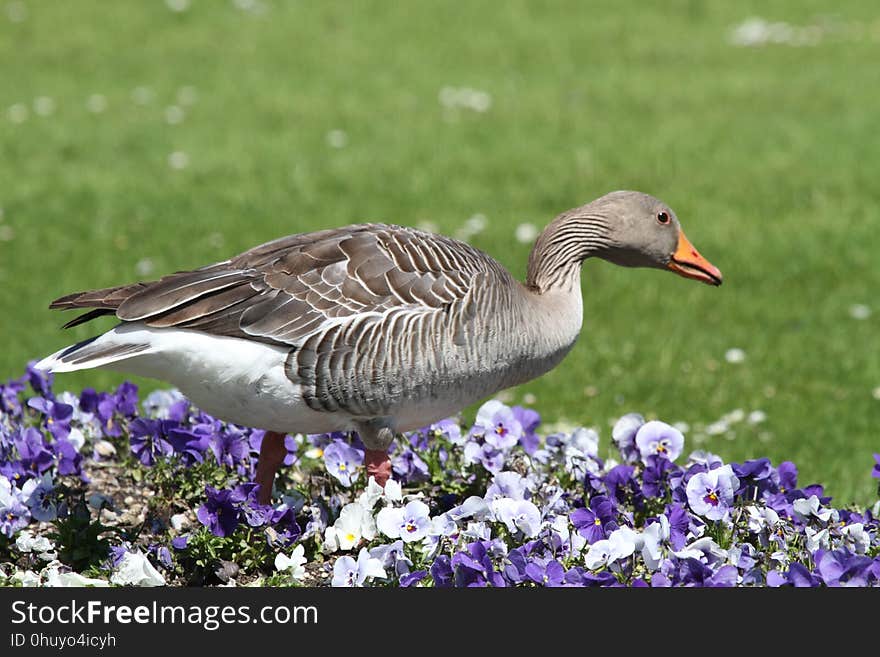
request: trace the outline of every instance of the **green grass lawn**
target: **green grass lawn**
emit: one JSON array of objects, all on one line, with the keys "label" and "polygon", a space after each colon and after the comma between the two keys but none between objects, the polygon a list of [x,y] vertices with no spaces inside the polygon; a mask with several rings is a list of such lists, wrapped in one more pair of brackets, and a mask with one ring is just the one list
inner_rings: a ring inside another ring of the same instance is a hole
[{"label": "green grass lawn", "polygon": [[[608,421],[628,411],[691,424],[689,443],[734,460],[768,456],[797,462],[804,482],[824,482],[839,503],[877,499],[871,453],[880,450],[880,359],[877,355],[880,224],[880,143],[876,127],[880,97],[880,18],[875,1],[826,4],[812,1],[619,3],[615,2],[329,3],[264,0],[248,3],[194,1],[180,13],[159,2],[4,2],[0,10],[0,295],[2,378],[19,375],[26,361],[113,326],[109,319],[61,333],[64,316],[45,309],[53,298],[75,290],[117,284],[205,264],[285,234],[370,220],[416,225],[427,222],[454,235],[474,213],[486,215],[486,228],[468,239],[523,277],[529,247],[513,237],[519,223],[543,225],[558,213],[614,189],[637,189],[657,195],[675,208],[691,240],[726,276],[719,290],[657,271],[621,270],[601,261],[584,267],[585,327],[577,347],[556,371],[513,392],[514,402],[531,393],[543,418],[593,424],[609,439]],[[818,39],[814,45],[735,46],[729,39],[734,27],[753,15],[786,22]],[[765,411],[767,421],[694,443],[699,428],[736,409]],[[441,104],[443,87],[476,89],[492,99],[486,111]],[[123,379],[114,373],[89,372],[59,377],[59,388],[109,387]],[[875,311],[864,320],[850,316],[856,303]],[[743,363],[724,360],[731,347],[746,351]]]}]

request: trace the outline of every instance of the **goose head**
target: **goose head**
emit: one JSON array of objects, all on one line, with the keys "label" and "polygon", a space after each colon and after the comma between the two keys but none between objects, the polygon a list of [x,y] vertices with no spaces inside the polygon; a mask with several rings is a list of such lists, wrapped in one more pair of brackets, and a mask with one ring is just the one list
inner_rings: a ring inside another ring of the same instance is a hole
[{"label": "goose head", "polygon": [[595,255],[618,265],[630,267],[647,267],[670,270],[682,276],[716,286],[721,285],[722,277],[720,270],[703,257],[687,238],[674,211],[665,203],[647,194],[628,191],[618,191],[606,195],[583,208],[585,217],[600,217],[605,231],[606,246]]}]

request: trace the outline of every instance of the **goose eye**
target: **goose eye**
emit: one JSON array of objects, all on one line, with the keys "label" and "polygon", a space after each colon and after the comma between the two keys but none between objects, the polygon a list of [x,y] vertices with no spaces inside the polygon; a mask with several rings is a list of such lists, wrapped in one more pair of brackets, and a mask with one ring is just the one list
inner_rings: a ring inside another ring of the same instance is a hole
[{"label": "goose eye", "polygon": [[662,211],[657,214],[657,219],[660,224],[667,224],[670,222],[670,218],[667,212]]}]

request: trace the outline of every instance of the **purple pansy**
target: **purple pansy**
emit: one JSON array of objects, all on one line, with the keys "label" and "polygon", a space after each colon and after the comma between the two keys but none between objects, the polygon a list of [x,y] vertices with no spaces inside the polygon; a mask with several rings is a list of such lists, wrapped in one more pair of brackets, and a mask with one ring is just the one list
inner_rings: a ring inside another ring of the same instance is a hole
[{"label": "purple pansy", "polygon": [[218,464],[233,468],[243,460],[248,453],[248,446],[243,434],[235,431],[228,430],[214,435],[209,439],[209,446]]},{"label": "purple pansy", "polygon": [[36,397],[28,400],[27,405],[31,408],[40,412],[43,416],[45,424],[52,436],[58,439],[66,438],[70,432],[70,422],[73,415],[73,407],[68,404],[41,397]]},{"label": "purple pansy", "polygon": [[49,473],[45,473],[40,479],[30,479],[22,486],[21,496],[25,504],[29,509],[32,517],[41,522],[50,522],[56,519],[58,515],[57,504],[58,500],[53,482]]},{"label": "purple pansy", "polygon": [[408,543],[421,540],[427,535],[431,527],[431,523],[428,506],[419,500],[412,500],[404,508],[387,507],[382,509],[376,516],[376,527],[384,534],[390,538],[399,538]]},{"label": "purple pansy", "polygon": [[174,452],[173,447],[164,434],[161,420],[154,420],[143,418],[138,418],[129,424],[131,450],[142,464],[146,466],[153,466],[158,457],[164,458],[169,456]]},{"label": "purple pansy", "polygon": [[20,461],[25,469],[33,476],[40,475],[51,467],[54,462],[54,456],[50,449],[45,444],[43,435],[31,426],[22,430],[17,437],[13,437],[13,442],[18,452]]},{"label": "purple pansy", "polygon": [[220,537],[232,535],[241,520],[240,497],[230,490],[223,489],[219,490],[207,485],[205,491],[207,499],[199,508],[197,512],[197,519],[215,535]]},{"label": "purple pansy", "polygon": [[872,574],[873,561],[870,557],[854,554],[845,549],[839,549],[831,551],[819,551],[814,557],[817,564],[816,570],[824,583],[830,587],[851,587],[855,586],[862,587],[867,586]]},{"label": "purple pansy", "polygon": [[26,526],[30,519],[30,514],[28,509],[20,498],[20,493],[5,476],[0,475],[0,533],[8,538],[12,538],[18,531]]},{"label": "purple pansy", "polygon": [[680,550],[685,546],[690,525],[690,520],[687,510],[680,503],[674,503],[667,507],[665,514],[669,523],[670,533],[669,542],[675,550]]},{"label": "purple pansy", "polygon": [[52,387],[54,379],[53,373],[35,369],[36,361],[32,361],[27,364],[26,371],[26,377],[32,389],[41,396],[50,399],[54,398],[52,391]]},{"label": "purple pansy", "polygon": [[709,471],[695,474],[687,483],[687,495],[690,508],[698,515],[711,520],[721,520],[727,517],[733,504],[735,492],[739,486],[739,482],[730,465],[726,465]]},{"label": "purple pansy", "polygon": [[527,454],[533,455],[538,448],[540,440],[536,433],[537,429],[541,422],[541,418],[538,412],[534,410],[520,406],[513,406],[511,410],[522,429],[522,433],[519,439],[519,443]]},{"label": "purple pansy", "polygon": [[460,587],[505,587],[506,583],[502,575],[495,570],[485,541],[477,541],[467,545],[465,550],[455,553],[450,563],[454,573],[455,586]]},{"label": "purple pansy", "polygon": [[451,558],[447,555],[439,555],[432,564],[429,570],[431,576],[436,587],[443,588],[452,587],[454,584],[454,573]]},{"label": "purple pansy", "polygon": [[323,457],[327,471],[345,487],[350,487],[353,481],[358,478],[358,468],[363,464],[363,453],[351,446],[340,440],[335,440],[323,450]]},{"label": "purple pansy", "polygon": [[563,586],[565,582],[565,569],[557,560],[552,559],[543,564],[537,561],[530,561],[525,568],[525,574],[527,579],[532,582],[542,586],[553,587]]},{"label": "purple pansy", "polygon": [[643,462],[647,462],[648,458],[653,456],[675,461],[682,452],[684,444],[684,437],[679,430],[661,421],[651,421],[639,426],[635,436],[635,443]]},{"label": "purple pansy", "polygon": [[57,459],[57,470],[59,475],[81,475],[81,463],[83,458],[72,442],[66,439],[58,439],[52,446],[54,452]]},{"label": "purple pansy", "polygon": [[392,467],[396,480],[406,484],[419,482],[428,480],[430,478],[428,465],[413,449],[407,448],[392,460]]},{"label": "purple pansy", "polygon": [[584,537],[591,544],[606,538],[613,531],[618,528],[613,504],[606,496],[596,495],[591,499],[589,508],[579,508],[572,512],[570,519],[580,535]]},{"label": "purple pansy", "polygon": [[615,424],[612,430],[612,438],[616,446],[624,461],[629,463],[633,463],[639,460],[640,452],[635,442],[635,438],[640,427],[645,424],[645,420],[642,415],[635,413],[630,413],[621,417]]},{"label": "purple pansy", "polygon": [[472,435],[482,435],[486,443],[499,450],[505,450],[514,446],[523,435],[523,428],[511,408],[496,400],[492,400],[482,405],[478,411],[474,426],[471,431]]}]

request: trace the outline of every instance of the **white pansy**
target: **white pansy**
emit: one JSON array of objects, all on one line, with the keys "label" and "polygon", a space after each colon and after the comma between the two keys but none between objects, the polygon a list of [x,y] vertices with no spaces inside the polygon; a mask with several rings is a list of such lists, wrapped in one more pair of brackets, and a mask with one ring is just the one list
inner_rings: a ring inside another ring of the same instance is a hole
[{"label": "white pansy", "polygon": [[104,439],[97,441],[94,445],[94,449],[97,454],[102,457],[107,458],[112,456],[116,454],[116,449],[114,445],[110,442]]},{"label": "white pansy", "polygon": [[288,558],[282,551],[277,555],[274,562],[275,568],[280,572],[288,572],[292,580],[300,581],[305,577],[306,573],[304,565],[307,561],[304,555],[304,546],[300,544],[295,547]]},{"label": "white pansy", "polygon": [[42,536],[34,536],[29,530],[23,530],[18,535],[15,542],[16,549],[23,553],[33,553],[46,560],[53,559],[57,556],[53,542],[47,538]]},{"label": "white pansy", "polygon": [[181,513],[175,514],[170,517],[170,523],[173,529],[178,532],[184,529],[190,525],[190,521],[186,514]]},{"label": "white pansy", "polygon": [[362,587],[369,578],[386,578],[386,573],[379,559],[371,557],[366,548],[361,548],[356,562],[351,556],[342,556],[334,563],[333,577],[331,583],[332,587]]},{"label": "white pansy", "polygon": [[389,479],[386,483],[384,489],[384,494],[385,498],[391,501],[401,501],[403,498],[401,484],[393,479]]},{"label": "white pansy", "polygon": [[38,587],[41,583],[41,579],[39,574],[31,570],[26,570],[24,571],[16,571],[10,578],[11,581],[18,584],[22,587]]},{"label": "white pansy", "polygon": [[476,522],[468,522],[466,527],[462,530],[461,535],[466,538],[472,540],[478,540],[487,541],[491,539],[491,529],[485,522],[480,521]]},{"label": "white pansy", "polygon": [[626,558],[642,548],[644,544],[644,540],[641,533],[635,531],[625,526],[613,531],[608,537],[610,545],[610,555],[609,560],[614,561]]},{"label": "white pansy", "polygon": [[815,494],[807,498],[803,498],[795,500],[792,505],[796,517],[805,522],[809,521],[810,517],[815,517],[824,523],[837,521],[837,511],[834,509],[822,508],[819,499]]},{"label": "white pansy", "polygon": [[610,541],[607,539],[602,539],[592,544],[585,555],[584,560],[585,566],[591,570],[595,570],[608,564],[610,559],[612,548]]},{"label": "white pansy", "polygon": [[357,502],[352,502],[343,507],[338,518],[332,527],[328,527],[325,533],[325,540],[324,551],[332,552],[338,550],[348,550],[353,548],[363,539],[369,541],[375,538],[377,532],[374,519],[370,511]]},{"label": "white pansy", "polygon": [[429,533],[432,536],[452,536],[458,533],[458,525],[446,512],[432,518],[432,524]]},{"label": "white pansy", "polygon": [[828,528],[817,530],[809,526],[805,527],[806,543],[808,551],[814,552],[818,549],[830,549],[830,534]]},{"label": "white pansy", "polygon": [[674,555],[680,559],[693,558],[710,563],[726,560],[728,556],[727,552],[719,547],[711,537],[703,537],[695,540],[681,550],[674,552]]},{"label": "white pansy", "polygon": [[59,569],[60,564],[56,562],[45,569],[42,574],[43,578],[43,586],[56,588],[57,587],[67,588],[74,587],[108,587],[111,585],[106,580],[87,577],[75,572],[61,572]]},{"label": "white pansy", "polygon": [[853,523],[842,528],[842,533],[847,543],[857,554],[865,555],[871,544],[871,534],[865,530],[863,523]]},{"label": "white pansy", "polygon": [[664,555],[663,544],[667,542],[670,536],[670,528],[668,518],[662,514],[658,518],[658,522],[653,523],[644,529],[642,533],[643,545],[641,551],[642,556],[649,570],[654,571],[658,569]]},{"label": "white pansy", "polygon": [[145,587],[165,585],[165,579],[156,569],[139,549],[135,552],[126,552],[111,577],[111,583],[119,585],[128,585]]},{"label": "white pansy", "polygon": [[768,507],[762,507],[751,505],[745,509],[749,515],[748,520],[748,526],[751,532],[755,533],[759,533],[768,528],[772,529],[779,523],[779,516],[774,510]]},{"label": "white pansy", "polygon": [[473,517],[476,520],[481,521],[493,518],[493,513],[484,498],[477,496],[469,496],[463,503],[447,512],[450,518],[456,521]]},{"label": "white pansy", "polygon": [[493,501],[492,506],[495,511],[497,518],[505,524],[509,532],[514,533],[521,531],[525,537],[530,538],[537,536],[542,526],[540,510],[529,500],[518,500],[505,497]]},{"label": "white pansy", "polygon": [[72,443],[77,452],[81,450],[85,442],[85,437],[83,433],[79,428],[75,427],[71,427],[67,439],[71,443]]},{"label": "white pansy", "polygon": [[375,505],[383,496],[385,492],[382,486],[375,481],[375,477],[371,476],[370,475],[368,483],[364,491],[358,496],[357,501],[363,508],[372,510]]}]

